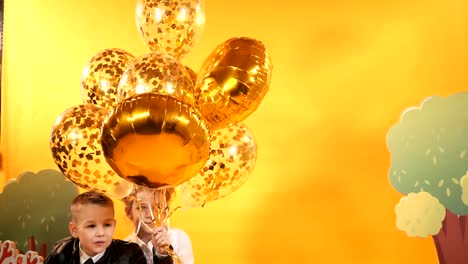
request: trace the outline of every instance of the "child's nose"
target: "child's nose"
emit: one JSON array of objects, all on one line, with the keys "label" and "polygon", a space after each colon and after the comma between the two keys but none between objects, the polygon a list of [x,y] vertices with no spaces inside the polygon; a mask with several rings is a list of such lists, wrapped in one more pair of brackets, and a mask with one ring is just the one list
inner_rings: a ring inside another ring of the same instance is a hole
[{"label": "child's nose", "polygon": [[152,219],[152,214],[150,212],[146,212],[144,215],[145,218]]},{"label": "child's nose", "polygon": [[97,227],[97,235],[100,236],[104,235],[105,232],[103,231],[105,230],[104,227]]}]

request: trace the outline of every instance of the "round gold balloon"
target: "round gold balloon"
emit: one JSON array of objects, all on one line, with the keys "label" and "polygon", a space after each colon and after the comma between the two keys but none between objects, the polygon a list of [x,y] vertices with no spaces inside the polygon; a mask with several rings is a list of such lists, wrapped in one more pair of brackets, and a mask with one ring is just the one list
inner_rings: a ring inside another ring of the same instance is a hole
[{"label": "round gold balloon", "polygon": [[124,71],[134,59],[134,56],[124,50],[116,49],[106,49],[99,52],[92,57],[87,64],[82,73],[81,82],[81,90],[82,100],[84,104],[94,104],[110,110],[117,104],[117,90],[120,79]]},{"label": "round gold balloon", "polygon": [[197,207],[202,206],[207,202],[220,199],[235,191],[242,186],[251,174],[255,165],[257,153],[255,139],[247,126],[241,123],[232,124],[227,127],[212,132],[211,139],[211,149],[209,159],[198,174],[186,182],[181,185],[183,204],[189,207]]},{"label": "round gold balloon", "polygon": [[72,107],[64,111],[57,119],[52,129],[50,140],[50,145],[53,158],[62,173],[70,180],[78,186],[88,190],[95,189],[108,194],[117,198],[121,198],[127,196],[132,190],[133,184],[119,177],[106,162],[103,153],[100,140],[101,138],[101,131],[100,129],[107,112],[104,108],[90,104],[85,104]]},{"label": "round gold balloon", "polygon": [[119,102],[135,94],[140,94],[150,92],[166,95],[170,95],[192,105],[194,104],[193,97],[193,91],[194,85],[191,77],[185,66],[173,57],[167,54],[156,52],[144,55],[136,59],[126,70],[122,76],[118,88],[118,100]]},{"label": "round gold balloon", "polygon": [[215,49],[205,61],[199,73],[194,93],[196,103],[203,116],[209,124],[212,129],[217,129],[228,126],[228,124],[242,121],[255,111],[263,99],[268,90],[271,76],[272,66],[271,60],[264,45],[260,42],[254,39],[242,37],[244,38],[232,38],[221,44]]},{"label": "round gold balloon", "polygon": [[153,0],[137,0],[136,13],[136,22],[140,35],[147,46],[151,50],[170,54],[180,60],[184,55],[188,53],[200,36],[205,23],[205,14],[203,0],[181,0],[177,1]]},{"label": "round gold balloon", "polygon": [[136,94],[120,102],[104,123],[102,130],[102,145],[107,162],[122,177],[138,185],[153,188],[158,188],[166,186],[176,186],[193,177],[203,166],[208,158],[210,145],[209,138],[209,131],[199,113],[190,105],[176,98],[166,95],[153,93]]}]

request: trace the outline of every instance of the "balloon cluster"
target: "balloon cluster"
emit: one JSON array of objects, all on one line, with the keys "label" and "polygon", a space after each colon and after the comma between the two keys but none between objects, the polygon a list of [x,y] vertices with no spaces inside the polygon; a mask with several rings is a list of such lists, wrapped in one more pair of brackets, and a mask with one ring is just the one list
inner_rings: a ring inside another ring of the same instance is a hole
[{"label": "balloon cluster", "polygon": [[257,109],[269,89],[272,67],[271,60],[265,47],[260,41],[246,37],[234,37],[217,46],[205,60],[198,73],[181,63],[181,59],[188,53],[200,36],[205,23],[203,0],[137,0],[136,11],[136,22],[140,35],[150,52],[137,57],[121,49],[110,48],[99,52],[90,59],[83,71],[81,79],[81,90],[82,104],[67,109],[58,118],[51,131],[50,144],[54,161],[67,178],[80,187],[87,189],[96,189],[118,198],[126,197],[137,186],[155,189],[170,187],[181,187],[184,205],[188,207],[202,206],[207,202],[219,199],[238,189],[248,178],[254,168],[257,155],[255,139],[247,126],[242,122]]}]

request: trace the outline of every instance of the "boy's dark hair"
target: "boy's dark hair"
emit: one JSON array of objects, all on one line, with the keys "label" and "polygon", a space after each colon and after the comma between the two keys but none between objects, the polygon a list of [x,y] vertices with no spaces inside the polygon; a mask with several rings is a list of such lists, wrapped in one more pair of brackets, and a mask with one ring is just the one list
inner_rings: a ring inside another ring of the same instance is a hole
[{"label": "boy's dark hair", "polygon": [[99,205],[105,207],[111,207],[114,212],[114,204],[112,200],[106,195],[103,193],[99,192],[95,190],[91,190],[80,194],[74,198],[71,204],[70,211],[71,209],[72,220],[76,222],[76,217],[79,212],[79,209],[80,205],[84,205],[89,204]]}]

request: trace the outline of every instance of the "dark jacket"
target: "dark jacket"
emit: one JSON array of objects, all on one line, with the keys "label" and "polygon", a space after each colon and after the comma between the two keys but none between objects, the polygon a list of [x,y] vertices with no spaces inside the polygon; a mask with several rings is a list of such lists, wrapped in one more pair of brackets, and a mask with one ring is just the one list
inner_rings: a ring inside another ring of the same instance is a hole
[{"label": "dark jacket", "polygon": [[[106,250],[104,255],[94,264],[146,264],[146,260],[142,250],[138,244],[120,240],[114,239],[110,245]],[[80,264],[79,242],[78,238],[68,237],[55,243],[50,253],[44,262],[46,264]]]}]

